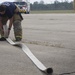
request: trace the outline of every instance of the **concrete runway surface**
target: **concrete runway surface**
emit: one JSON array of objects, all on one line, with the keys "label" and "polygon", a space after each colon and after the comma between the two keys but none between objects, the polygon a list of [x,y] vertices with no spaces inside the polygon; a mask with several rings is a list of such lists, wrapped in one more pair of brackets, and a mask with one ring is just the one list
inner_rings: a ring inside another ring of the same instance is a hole
[{"label": "concrete runway surface", "polygon": [[[54,73],[53,75],[63,74],[64,75],[75,75],[75,14],[23,14],[24,20],[22,22],[23,33],[23,37],[22,42],[26,44],[35,56],[47,67],[52,67],[54,71]],[[3,42],[0,41],[0,75],[45,75],[45,74],[38,70],[38,69],[27,56],[21,49],[10,45],[10,44],[5,41]],[[14,39],[13,28],[12,29],[9,37],[13,40]],[[64,74],[67,73],[69,74]]]}]

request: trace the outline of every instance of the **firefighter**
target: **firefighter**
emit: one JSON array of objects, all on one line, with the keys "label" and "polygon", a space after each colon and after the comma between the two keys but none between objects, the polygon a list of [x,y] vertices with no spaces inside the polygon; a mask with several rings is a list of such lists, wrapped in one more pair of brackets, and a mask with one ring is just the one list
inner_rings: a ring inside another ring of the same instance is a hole
[{"label": "firefighter", "polygon": [[16,41],[21,41],[22,39],[22,28],[21,23],[23,19],[23,18],[20,12],[19,11],[18,5],[17,7],[13,2],[4,2],[0,4],[0,32],[1,36],[0,41],[5,41],[6,39],[6,37],[4,35],[4,31],[3,26],[6,25],[8,20],[9,20],[8,29],[8,36],[10,34],[10,30],[11,30],[13,24],[14,33]]}]

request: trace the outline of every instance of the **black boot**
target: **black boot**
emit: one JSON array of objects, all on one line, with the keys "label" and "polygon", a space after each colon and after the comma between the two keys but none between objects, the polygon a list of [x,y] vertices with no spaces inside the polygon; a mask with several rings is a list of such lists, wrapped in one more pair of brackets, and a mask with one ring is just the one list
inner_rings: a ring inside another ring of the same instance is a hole
[{"label": "black boot", "polygon": [[3,36],[2,38],[1,36],[0,41],[5,41],[6,40]]}]

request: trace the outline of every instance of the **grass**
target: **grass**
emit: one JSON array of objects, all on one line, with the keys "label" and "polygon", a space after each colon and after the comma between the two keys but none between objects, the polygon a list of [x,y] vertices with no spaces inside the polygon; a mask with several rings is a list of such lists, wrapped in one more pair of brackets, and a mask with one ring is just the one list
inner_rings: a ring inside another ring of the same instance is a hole
[{"label": "grass", "polygon": [[37,10],[35,11],[30,11],[31,14],[40,14],[53,13],[75,13],[75,11],[73,10],[38,10],[40,11]]}]

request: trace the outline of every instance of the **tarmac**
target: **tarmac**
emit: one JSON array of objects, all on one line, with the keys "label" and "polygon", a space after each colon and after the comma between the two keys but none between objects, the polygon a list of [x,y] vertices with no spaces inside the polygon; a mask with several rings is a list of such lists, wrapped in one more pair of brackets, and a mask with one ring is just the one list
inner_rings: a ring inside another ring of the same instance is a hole
[{"label": "tarmac", "polygon": [[[23,34],[23,38],[21,42],[23,42],[40,61],[48,68],[48,67],[52,67],[54,72],[53,71],[53,75],[75,75],[75,14],[71,14],[72,13],[68,14],[23,14],[24,20],[22,22]],[[6,41],[0,41],[0,75],[46,75],[38,69],[28,57],[22,50],[22,49],[11,45]],[[11,31],[9,36],[12,40],[16,39],[14,37],[13,27]]]}]

